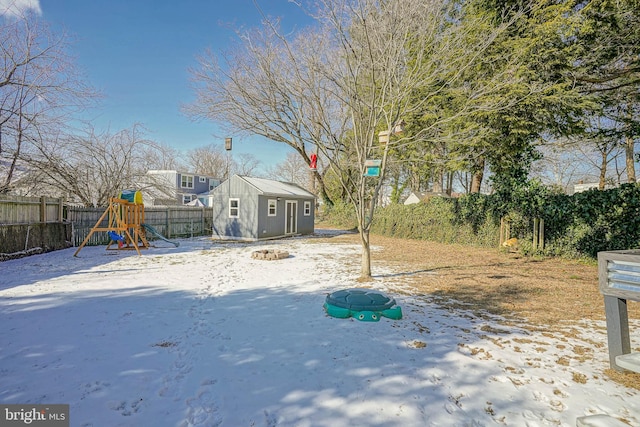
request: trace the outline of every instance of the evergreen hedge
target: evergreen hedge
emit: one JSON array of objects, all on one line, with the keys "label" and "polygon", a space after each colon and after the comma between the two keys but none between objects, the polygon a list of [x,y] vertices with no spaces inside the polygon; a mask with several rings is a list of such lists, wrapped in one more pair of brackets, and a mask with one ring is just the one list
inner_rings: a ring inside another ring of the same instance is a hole
[{"label": "evergreen hedge", "polygon": [[[544,219],[545,247],[538,252],[545,255],[579,258],[596,258],[599,251],[631,249],[640,248],[640,186],[636,184],[624,184],[617,188],[602,191],[594,190],[568,195],[556,192],[534,181],[509,193],[488,195],[472,194],[456,198],[432,197],[423,203],[408,205],[393,204],[376,210],[372,232],[383,235],[436,241],[440,242],[495,247],[499,244],[500,219],[505,217],[510,223],[510,235],[519,239],[520,248],[526,253],[532,253],[533,223],[535,218]],[[351,228],[355,226],[355,220],[348,206],[337,204],[328,215],[327,219],[334,224]]]}]

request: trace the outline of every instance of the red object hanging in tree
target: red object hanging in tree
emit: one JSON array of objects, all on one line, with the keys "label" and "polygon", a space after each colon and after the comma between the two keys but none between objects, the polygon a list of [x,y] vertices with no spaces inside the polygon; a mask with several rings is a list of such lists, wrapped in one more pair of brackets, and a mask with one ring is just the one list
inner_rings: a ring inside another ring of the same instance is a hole
[{"label": "red object hanging in tree", "polygon": [[310,169],[312,170],[316,170],[317,168],[317,154],[314,153],[310,155]]}]

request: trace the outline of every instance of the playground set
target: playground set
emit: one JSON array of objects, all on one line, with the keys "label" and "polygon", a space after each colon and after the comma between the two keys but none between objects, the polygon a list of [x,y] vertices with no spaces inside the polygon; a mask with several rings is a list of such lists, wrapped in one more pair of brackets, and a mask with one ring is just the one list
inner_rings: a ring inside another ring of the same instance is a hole
[{"label": "playground set", "polygon": [[[88,242],[93,234],[97,232],[106,232],[110,239],[107,250],[134,250],[141,256],[140,249],[146,249],[150,246],[146,236],[147,231],[148,232],[158,238],[179,247],[179,243],[167,239],[159,233],[151,226],[144,223],[144,208],[141,191],[125,190],[116,198],[110,198],[108,206],[77,250],[74,254],[75,257]],[[103,225],[104,220],[107,219],[107,224]],[[118,248],[111,248],[115,244]]]}]

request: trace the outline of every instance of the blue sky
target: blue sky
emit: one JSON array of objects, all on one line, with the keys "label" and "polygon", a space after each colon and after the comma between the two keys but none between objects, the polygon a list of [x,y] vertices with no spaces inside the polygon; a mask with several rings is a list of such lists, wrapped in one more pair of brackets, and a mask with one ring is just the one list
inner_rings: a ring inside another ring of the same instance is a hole
[{"label": "blue sky", "polygon": [[[116,131],[141,122],[148,130],[150,139],[185,150],[214,143],[224,144],[224,136],[213,123],[194,123],[180,112],[180,106],[193,100],[194,95],[189,83],[188,67],[197,67],[196,57],[209,47],[215,52],[226,49],[235,37],[234,28],[258,26],[262,17],[252,0],[184,0],[177,2],[158,0],[39,0],[41,17],[58,30],[65,30],[73,39],[73,50],[77,64],[85,74],[88,82],[105,96],[97,109],[85,113],[97,129]],[[235,137],[233,153],[251,152],[263,162],[262,168],[282,161],[291,149],[285,145],[252,137],[241,140]],[[283,28],[287,30],[308,26],[312,22],[299,7],[287,0],[258,0],[259,7],[268,15],[280,17]],[[19,0],[38,5],[35,0]]]}]

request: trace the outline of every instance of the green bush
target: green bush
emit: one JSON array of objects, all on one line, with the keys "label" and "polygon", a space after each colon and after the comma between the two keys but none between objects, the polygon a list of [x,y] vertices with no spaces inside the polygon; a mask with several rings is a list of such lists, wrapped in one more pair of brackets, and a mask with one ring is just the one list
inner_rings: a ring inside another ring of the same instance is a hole
[{"label": "green bush", "polygon": [[[545,247],[540,254],[576,258],[596,258],[599,251],[632,249],[640,247],[640,186],[636,184],[624,184],[617,188],[603,191],[592,190],[570,196],[554,192],[536,182],[517,188],[510,200],[503,195],[487,195],[473,194],[454,199],[434,197],[423,203],[408,205],[393,204],[376,210],[372,230],[375,233],[391,236],[489,247],[498,245],[500,218],[509,219],[511,237],[517,237],[521,242],[521,248],[527,253],[532,253],[533,221],[537,218],[544,220]],[[349,228],[355,227],[357,223],[352,205],[336,204],[328,213],[329,223]]]},{"label": "green bush", "polygon": [[357,227],[357,220],[353,205],[341,201],[337,201],[332,206],[324,205],[320,215],[319,220],[340,228],[352,229]]},{"label": "green bush", "polygon": [[377,209],[372,228],[374,233],[397,237],[436,241],[444,243],[454,243],[486,246],[497,244],[498,227],[490,216],[481,217],[472,215],[471,207],[473,203],[460,207],[456,199],[450,199],[439,197],[434,197],[423,203],[408,205],[392,205]]},{"label": "green bush", "polygon": [[591,257],[595,257],[598,251],[629,249],[638,247],[640,242],[640,186],[633,184],[626,184],[617,188],[604,191],[593,190],[574,196],[574,218],[576,224],[586,224],[587,231],[576,242],[576,248],[578,252]]}]

